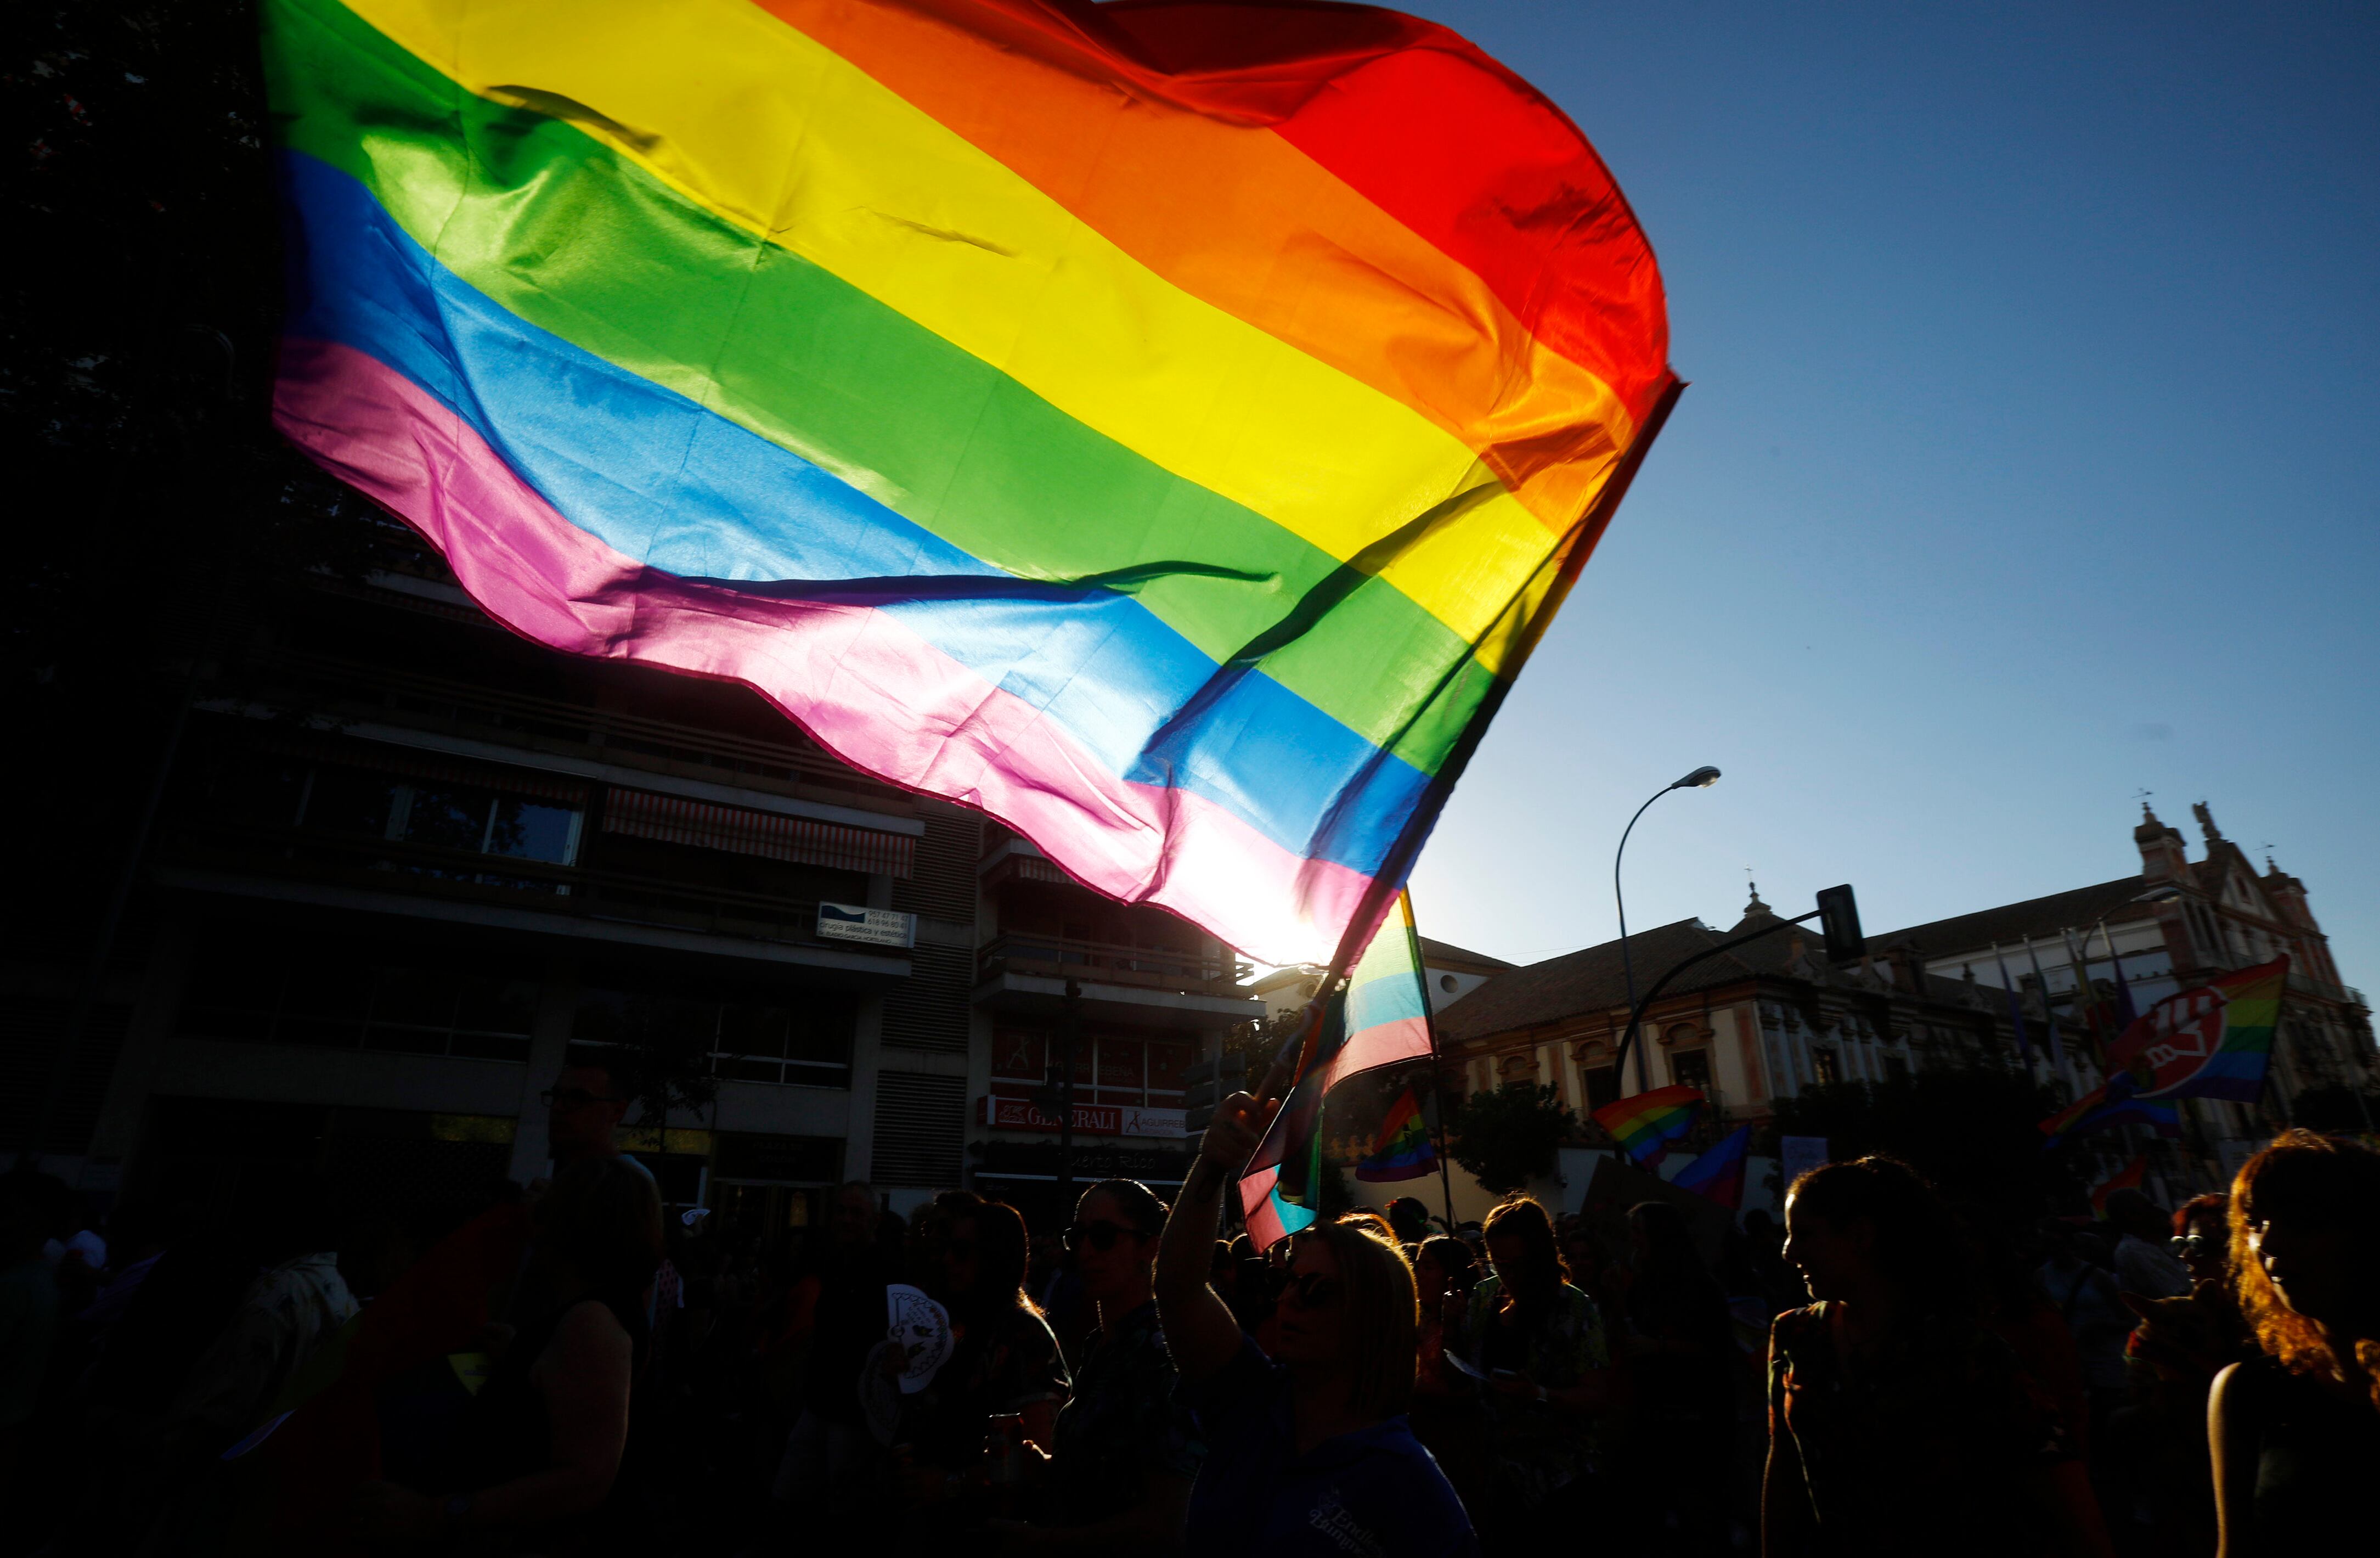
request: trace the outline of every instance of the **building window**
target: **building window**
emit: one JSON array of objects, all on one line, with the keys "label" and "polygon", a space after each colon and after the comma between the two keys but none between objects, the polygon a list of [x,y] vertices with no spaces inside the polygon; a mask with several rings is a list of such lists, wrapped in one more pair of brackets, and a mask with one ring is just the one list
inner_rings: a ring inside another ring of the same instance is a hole
[{"label": "building window", "polygon": [[1708,1097],[1711,1091],[1711,1070],[1708,1051],[1698,1050],[1672,1052],[1669,1057],[1670,1073],[1675,1083],[1698,1088]]},{"label": "building window", "polygon": [[849,1088],[856,1005],[855,998],[829,992],[804,992],[798,1005],[763,999],[714,1001],[681,998],[671,994],[595,989],[583,992],[573,1025],[573,1042],[589,1045],[659,1045],[705,1057],[710,1074],[722,1080],[838,1089]]},{"label": "building window", "polygon": [[1840,1081],[1840,1061],[1837,1050],[1828,1047],[1815,1047],[1811,1050],[1815,1080],[1825,1085]]},{"label": "building window", "polygon": [[576,859],[583,819],[583,809],[552,799],[442,779],[410,778],[337,764],[295,762],[246,754],[220,767],[212,786],[211,806],[225,820],[254,825],[300,828],[316,832],[563,865]]},{"label": "building window", "polygon": [[1911,1075],[1910,1063],[1904,1056],[1888,1054],[1885,1058],[1885,1068],[1888,1080],[1895,1082],[1906,1082]]},{"label": "building window", "polygon": [[[1077,1102],[1156,1107],[1180,1107],[1184,1094],[1184,1073],[1193,1058],[1193,1046],[1186,1041],[1151,1038],[1126,1033],[1085,1031],[1077,1038],[1074,1077]],[[1062,1052],[1062,1035],[1050,1029],[1000,1029],[994,1032],[990,1092],[995,1097],[1026,1097],[1048,1083],[1050,1068]]]},{"label": "building window", "polygon": [[198,949],[178,1014],[177,1031],[185,1036],[282,1043],[338,1050],[366,1050],[525,1062],[540,992],[539,982],[453,965],[441,957],[405,962],[355,957],[333,944],[285,950],[277,956],[254,951],[264,938],[225,936]]},{"label": "building window", "polygon": [[1584,1069],[1582,1074],[1589,1113],[1617,1101],[1621,1096],[1617,1067],[1612,1064]]}]

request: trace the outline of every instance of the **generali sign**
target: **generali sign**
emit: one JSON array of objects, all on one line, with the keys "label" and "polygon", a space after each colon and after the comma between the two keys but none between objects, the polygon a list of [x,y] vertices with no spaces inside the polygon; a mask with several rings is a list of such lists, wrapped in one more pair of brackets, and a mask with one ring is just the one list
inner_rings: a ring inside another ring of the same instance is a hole
[{"label": "generali sign", "polygon": [[[1179,1139],[1184,1135],[1184,1110],[1078,1103],[1074,1108],[1073,1129],[1078,1134],[1173,1138]],[[980,1122],[993,1128],[1056,1132],[1060,1122],[1038,1110],[1029,1100],[984,1096],[980,1101]]]}]

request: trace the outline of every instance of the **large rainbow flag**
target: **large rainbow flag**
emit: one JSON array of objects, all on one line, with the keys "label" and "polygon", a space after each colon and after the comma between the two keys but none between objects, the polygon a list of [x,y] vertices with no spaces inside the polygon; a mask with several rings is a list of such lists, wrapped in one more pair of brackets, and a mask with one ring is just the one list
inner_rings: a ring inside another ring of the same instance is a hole
[{"label": "large rainbow flag", "polygon": [[1626,201],[1580,130],[1521,79],[1442,27],[1366,6],[1234,0],[264,0],[265,55],[289,217],[290,290],[276,420],[309,455],[419,529],[492,616],[541,644],[749,684],[857,768],[998,815],[1092,888],[1173,908],[1265,961],[1322,961],[1371,929],[1508,687],[1597,539],[1675,394],[1659,273]]}]

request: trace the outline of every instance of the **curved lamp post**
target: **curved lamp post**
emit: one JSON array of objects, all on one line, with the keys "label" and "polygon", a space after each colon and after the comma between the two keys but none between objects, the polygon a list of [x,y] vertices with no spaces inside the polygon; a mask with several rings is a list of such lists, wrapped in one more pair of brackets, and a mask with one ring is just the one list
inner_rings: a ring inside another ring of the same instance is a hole
[{"label": "curved lamp post", "polygon": [[[1705,764],[1667,786],[1640,806],[1623,833],[1614,858],[1614,889],[1627,993],[1632,1013],[1637,1002],[1621,888],[1621,862],[1628,838],[1636,822],[1653,803],[1675,789],[1708,787],[1722,776],[1719,768]],[[1646,1064],[1641,1050],[1637,1056],[1638,1087],[1642,1092],[1646,1077]],[[1614,1078],[1624,1087],[1624,1077]]]}]

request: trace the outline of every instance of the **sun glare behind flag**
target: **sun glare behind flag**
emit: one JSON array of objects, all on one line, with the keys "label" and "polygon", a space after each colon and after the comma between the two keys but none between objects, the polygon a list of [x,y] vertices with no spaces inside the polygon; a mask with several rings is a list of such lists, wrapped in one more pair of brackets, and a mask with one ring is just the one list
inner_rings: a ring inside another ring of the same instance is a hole
[{"label": "sun glare behind flag", "polygon": [[263,0],[264,58],[287,223],[288,304],[274,418],[300,449],[420,530],[486,613],[534,642],[752,687],[843,761],[895,784],[981,809],[1018,830],[1077,881],[1119,899],[1164,905],[1262,961],[1337,966],[1383,909],[1493,714],[1605,528],[1676,394],[1658,267],[1623,195],[1578,128],[1512,72],[1440,26],[1368,6],[1002,0]]}]

